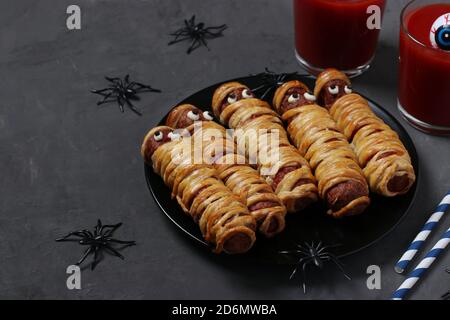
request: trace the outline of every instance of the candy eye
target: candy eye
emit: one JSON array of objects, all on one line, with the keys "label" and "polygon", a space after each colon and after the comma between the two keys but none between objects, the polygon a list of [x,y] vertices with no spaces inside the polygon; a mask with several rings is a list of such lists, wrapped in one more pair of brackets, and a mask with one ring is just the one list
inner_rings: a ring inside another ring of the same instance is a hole
[{"label": "candy eye", "polygon": [[177,133],[170,132],[168,135],[168,137],[172,140],[170,141],[175,141],[180,139],[180,135]]},{"label": "candy eye", "polygon": [[433,47],[442,49],[443,50],[450,51],[450,12],[441,16],[434,22],[430,32],[430,40]]},{"label": "candy eye", "polygon": [[328,91],[331,93],[329,94],[336,95],[339,93],[339,87],[335,85],[336,86],[330,86],[328,89]]},{"label": "candy eye", "polygon": [[295,93],[293,94],[291,94],[288,99],[288,103],[293,103],[297,102],[300,98],[299,94]]},{"label": "candy eye", "polygon": [[153,135],[155,141],[161,141],[163,138],[163,133],[161,131],[157,131],[154,135],[154,137]]},{"label": "candy eye", "polygon": [[443,26],[438,29],[436,33],[436,42],[439,48],[445,50],[450,50],[450,25],[446,26]]},{"label": "candy eye", "polygon": [[311,102],[312,102],[316,101],[316,97],[313,95],[307,92],[305,92],[304,95],[305,99]]},{"label": "candy eye", "polygon": [[253,98],[253,94],[252,93],[249,89],[246,89],[242,91],[242,97],[246,99]]},{"label": "candy eye", "polygon": [[346,85],[344,89],[345,93],[347,94],[351,94],[352,92],[352,88]]},{"label": "candy eye", "polygon": [[203,111],[203,116],[206,120],[211,121],[213,120],[213,116],[211,115],[209,111],[205,111],[204,113]]},{"label": "candy eye", "polygon": [[227,102],[230,104],[235,103],[237,100],[237,96],[234,94],[230,94],[227,99]]},{"label": "candy eye", "polygon": [[188,118],[194,121],[196,121],[200,119],[200,116],[197,112],[193,111],[189,111],[187,115]]}]

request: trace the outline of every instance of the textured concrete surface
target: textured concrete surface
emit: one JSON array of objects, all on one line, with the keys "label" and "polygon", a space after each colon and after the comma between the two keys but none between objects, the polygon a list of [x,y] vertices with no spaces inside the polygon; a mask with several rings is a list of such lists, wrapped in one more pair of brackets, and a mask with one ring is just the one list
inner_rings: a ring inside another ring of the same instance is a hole
[{"label": "textured concrete surface", "polygon": [[[230,78],[260,72],[265,66],[278,71],[299,70],[293,54],[293,35],[291,1],[255,0],[239,1],[161,0],[57,1],[0,1],[0,298],[124,299],[167,298],[344,299],[386,299],[404,278],[393,273],[393,265],[435,205],[450,186],[450,138],[427,136],[404,124],[415,141],[421,162],[421,179],[417,198],[409,215],[393,233],[371,248],[343,260],[354,280],[348,281],[332,267],[311,274],[309,294],[304,296],[297,283],[288,280],[289,269],[263,265],[226,263],[204,252],[176,230],[161,213],[147,190],[138,148],[143,135],[179,100],[210,84]],[[108,256],[94,272],[82,271],[82,290],[69,291],[66,287],[66,267],[79,257],[82,249],[75,245],[54,243],[55,238],[75,228],[93,225],[98,217],[109,223],[123,221],[124,225],[117,235],[125,239],[136,239],[140,245],[124,251],[126,262]],[[398,16],[401,8],[407,1],[389,1],[379,48],[372,70],[355,80],[354,87],[376,100],[399,119],[396,105]],[[163,90],[163,94],[146,94],[140,104],[145,116],[139,118],[129,111],[122,115],[114,105],[96,108],[97,98],[87,91],[92,88],[104,86],[103,75],[122,75],[128,73]],[[188,56],[184,52],[184,45],[167,47],[168,32],[178,27],[181,21],[195,13],[202,20],[211,24],[227,23],[229,27],[224,38],[210,42],[211,51],[201,49]],[[450,288],[450,275],[444,274],[444,266],[450,266],[450,254],[446,253],[410,298],[435,299]],[[82,10],[82,30],[68,32],[65,21],[67,5],[79,4]],[[369,291],[366,286],[366,268],[374,263],[382,267],[382,289]],[[431,245],[450,222],[447,218],[427,247]]]}]

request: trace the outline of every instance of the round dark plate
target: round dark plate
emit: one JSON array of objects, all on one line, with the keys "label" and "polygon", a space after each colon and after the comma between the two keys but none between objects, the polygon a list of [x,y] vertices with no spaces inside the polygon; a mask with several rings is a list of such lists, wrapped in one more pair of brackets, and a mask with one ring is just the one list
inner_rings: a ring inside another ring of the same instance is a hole
[{"label": "round dark plate", "polygon": [[[259,235],[254,246],[246,256],[265,262],[274,263],[290,263],[294,262],[287,256],[278,253],[282,250],[290,250],[297,244],[322,241],[325,245],[338,245],[331,250],[338,256],[342,257],[359,251],[378,241],[392,230],[406,214],[415,196],[417,181],[407,194],[392,198],[383,197],[375,194],[371,194],[371,204],[365,212],[358,216],[336,219],[326,215],[326,208],[319,203],[300,213],[287,215],[285,231],[270,240]],[[159,176],[155,174],[150,166],[145,166],[145,173],[148,186],[156,202],[164,213],[179,229],[210,250],[210,245],[204,241],[198,226],[182,211],[177,202],[170,197],[170,191]],[[388,124],[393,130],[397,132],[409,153],[418,178],[419,163],[415,147],[408,133],[397,120],[378,104],[367,98],[374,112]],[[179,104],[190,103],[204,110],[211,110],[210,106],[213,92],[222,82],[204,89],[183,100]],[[251,88],[255,88],[262,84],[261,76],[251,76],[226,81],[238,81]],[[312,78],[297,75],[289,77],[289,79],[298,79],[313,89],[314,82]],[[273,91],[264,99],[271,103]],[[165,118],[160,121],[159,125],[164,124]],[[236,255],[229,258],[236,259]]]}]

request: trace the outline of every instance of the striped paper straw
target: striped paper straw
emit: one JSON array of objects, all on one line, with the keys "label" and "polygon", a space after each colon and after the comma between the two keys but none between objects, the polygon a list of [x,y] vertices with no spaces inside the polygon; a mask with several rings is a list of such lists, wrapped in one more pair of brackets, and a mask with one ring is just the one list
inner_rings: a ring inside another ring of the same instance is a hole
[{"label": "striped paper straw", "polygon": [[427,254],[421,262],[417,266],[408,276],[407,278],[401,285],[394,293],[392,297],[393,300],[402,300],[405,296],[416,283],[433,263],[439,255],[443,252],[450,242],[450,227],[443,235],[439,241],[435,245]]},{"label": "striped paper straw", "polygon": [[428,237],[431,232],[435,227],[446,211],[450,204],[450,189],[447,194],[439,204],[434,212],[425,224],[422,229],[410,245],[407,250],[400,259],[395,266],[395,271],[398,273],[403,273],[406,269],[408,265],[422,246]]}]

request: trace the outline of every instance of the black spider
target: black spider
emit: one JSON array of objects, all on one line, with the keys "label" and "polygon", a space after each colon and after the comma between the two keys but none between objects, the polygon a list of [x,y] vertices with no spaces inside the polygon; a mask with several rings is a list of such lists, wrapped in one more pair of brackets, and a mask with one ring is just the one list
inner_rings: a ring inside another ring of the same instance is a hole
[{"label": "black spider", "polygon": [[304,293],[306,294],[306,267],[310,264],[312,264],[321,269],[322,269],[325,261],[330,261],[334,262],[339,269],[349,281],[351,278],[346,274],[342,263],[338,259],[335,255],[326,250],[337,246],[338,245],[330,246],[324,246],[320,240],[316,246],[314,242],[310,244],[305,242],[303,245],[296,244],[296,249],[292,250],[278,252],[282,254],[293,255],[298,259],[295,267],[293,271],[290,276],[290,280],[294,277],[297,272],[299,268],[301,268],[302,274],[302,284]]},{"label": "black spider", "polygon": [[[450,300],[450,290],[448,291],[440,297],[445,300]],[[448,268],[445,270],[449,275],[450,273],[450,268]]]},{"label": "black spider", "polygon": [[122,248],[130,246],[136,245],[136,241],[125,241],[116,239],[112,237],[114,232],[123,224],[119,223],[114,225],[103,225],[100,219],[99,219],[95,227],[93,232],[86,229],[72,232],[61,238],[56,239],[56,241],[70,241],[77,242],[81,245],[85,246],[89,246],[85,251],[80,259],[75,265],[80,265],[86,259],[89,254],[94,254],[94,259],[91,265],[91,270],[93,270],[100,261],[99,256],[100,251],[103,250],[123,260],[124,256],[119,253],[112,245],[115,244],[119,244],[123,245]]},{"label": "black spider", "polygon": [[[261,99],[264,99],[271,91],[275,91],[277,87],[283,84],[287,80],[295,76],[299,76],[298,72],[286,73],[280,73],[278,74],[271,71],[266,67],[264,72],[254,75],[261,79],[261,85],[255,88],[252,88],[252,91],[257,94],[260,92],[264,92],[260,96]],[[301,76],[306,76],[305,74]]]},{"label": "black spider", "polygon": [[143,114],[138,110],[136,108],[131,101],[141,100],[137,94],[144,92],[161,92],[161,90],[155,89],[148,85],[143,84],[135,81],[130,82],[129,75],[125,75],[124,79],[117,77],[104,77],[110,83],[109,86],[103,89],[95,90],[91,90],[92,93],[97,94],[103,96],[103,100],[97,102],[97,105],[101,105],[105,103],[113,102],[117,102],[121,111],[124,112],[124,105],[126,105],[134,112],[140,116]]},{"label": "black spider", "polygon": [[171,41],[167,44],[170,45],[186,40],[191,41],[189,48],[187,50],[187,54],[189,54],[196,49],[203,45],[209,50],[206,40],[217,38],[223,36],[223,31],[227,29],[227,25],[225,24],[219,26],[205,27],[205,23],[195,23],[195,14],[188,20],[184,20],[184,27],[179,29],[169,35],[176,37]]}]

